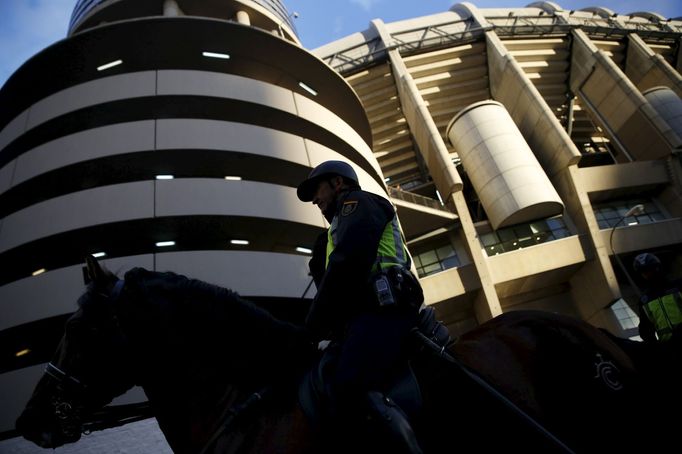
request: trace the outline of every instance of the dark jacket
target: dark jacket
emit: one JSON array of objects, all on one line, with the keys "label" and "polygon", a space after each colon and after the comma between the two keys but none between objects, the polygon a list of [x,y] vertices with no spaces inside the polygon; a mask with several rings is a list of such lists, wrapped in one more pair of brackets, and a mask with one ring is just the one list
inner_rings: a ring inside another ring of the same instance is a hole
[{"label": "dark jacket", "polygon": [[[337,201],[337,209],[331,224],[330,231],[335,247],[329,258],[328,263],[318,285],[318,290],[306,320],[306,326],[315,334],[321,337],[328,337],[339,332],[352,317],[373,307],[373,297],[369,289],[369,280],[372,266],[375,261],[380,238],[386,226],[395,216],[393,206],[384,198],[362,190],[351,190],[340,195]],[[318,238],[311,263],[311,274],[315,277],[320,275],[320,266],[324,266],[326,259],[326,248],[319,247],[322,241]],[[320,259],[320,252],[325,255]]]}]

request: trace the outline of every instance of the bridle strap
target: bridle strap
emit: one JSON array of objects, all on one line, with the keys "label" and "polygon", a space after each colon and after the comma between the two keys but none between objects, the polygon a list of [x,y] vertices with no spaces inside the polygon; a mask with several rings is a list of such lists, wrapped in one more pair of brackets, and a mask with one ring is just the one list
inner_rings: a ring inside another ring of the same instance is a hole
[{"label": "bridle strap", "polygon": [[[45,369],[46,374],[56,380],[59,384],[76,387],[82,389],[86,388],[86,386],[83,382],[61,370],[59,367],[55,366],[52,362],[48,362]],[[114,303],[119,298],[122,292],[125,282],[124,280],[117,280],[109,294],[100,294]],[[116,321],[118,323],[117,318]]]},{"label": "bridle strap", "polygon": [[49,376],[56,380],[59,384],[67,384],[74,385],[79,388],[85,388],[85,385],[81,381],[70,375],[66,373],[50,362],[48,362],[45,369],[45,373]]}]

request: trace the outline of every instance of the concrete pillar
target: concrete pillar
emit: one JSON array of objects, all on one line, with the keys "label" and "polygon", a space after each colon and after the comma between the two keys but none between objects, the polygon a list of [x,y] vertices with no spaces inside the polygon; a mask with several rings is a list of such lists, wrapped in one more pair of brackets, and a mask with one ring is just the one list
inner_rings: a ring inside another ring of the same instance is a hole
[{"label": "concrete pillar", "polygon": [[657,54],[636,34],[628,34],[628,46],[625,72],[627,76],[637,87],[642,92],[657,86],[666,86],[673,90],[678,96],[682,96],[682,77],[661,55]]},{"label": "concrete pillar", "polygon": [[236,21],[241,24],[246,25],[251,25],[249,15],[246,11],[240,10],[236,12]]},{"label": "concrete pillar", "polygon": [[[458,215],[463,229],[467,247],[481,282],[481,292],[475,305],[478,322],[483,322],[502,313],[501,307],[495,290],[487,264],[487,259],[482,248],[462,192],[462,181],[450,157],[446,144],[441,136],[415,83],[399,53],[395,48],[388,52],[403,112],[421,153],[437,188],[446,203],[452,207]],[[390,48],[393,40],[380,19],[371,21],[385,47]]]},{"label": "concrete pillar", "polygon": [[560,172],[569,165],[577,163],[581,157],[580,153],[549,106],[515,59],[509,53],[495,32],[486,32],[486,42],[488,58],[490,86],[491,93],[494,99],[504,105],[545,171],[551,177]]},{"label": "concrete pillar", "polygon": [[615,334],[619,333],[621,329],[608,306],[622,295],[610,260],[609,246],[604,243],[597,220],[587,193],[582,185],[580,171],[577,165],[571,165],[566,170],[563,176],[563,182],[573,193],[573,199],[569,203],[580,206],[580,215],[576,216],[574,220],[579,231],[587,234],[584,238],[583,246],[586,251],[585,255],[589,258],[582,267],[571,277],[571,293],[574,304],[582,318],[593,324],[606,328]]},{"label": "concrete pillar", "polygon": [[671,129],[634,85],[605,52],[598,49],[581,29],[572,30],[574,38],[572,56],[570,82],[571,90],[578,95],[593,117],[608,133],[615,146],[631,160],[641,160],[666,158],[674,149],[682,149],[682,139]]}]

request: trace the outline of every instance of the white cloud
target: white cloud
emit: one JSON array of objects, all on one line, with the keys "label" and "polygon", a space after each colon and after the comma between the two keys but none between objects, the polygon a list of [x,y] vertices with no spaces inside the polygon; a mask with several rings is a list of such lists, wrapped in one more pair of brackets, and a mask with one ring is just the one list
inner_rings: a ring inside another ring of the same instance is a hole
[{"label": "white cloud", "polygon": [[342,16],[336,16],[334,20],[334,27],[333,32],[335,36],[337,36],[343,31],[344,25],[344,20]]},{"label": "white cloud", "polygon": [[382,0],[350,0],[350,2],[358,5],[364,9],[365,11],[369,11],[377,4]]}]

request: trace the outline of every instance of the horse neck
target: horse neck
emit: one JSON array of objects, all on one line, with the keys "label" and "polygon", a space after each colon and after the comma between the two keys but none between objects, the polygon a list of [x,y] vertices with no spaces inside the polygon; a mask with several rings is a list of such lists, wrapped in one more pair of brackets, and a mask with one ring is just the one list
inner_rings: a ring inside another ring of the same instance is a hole
[{"label": "horse neck", "polygon": [[133,349],[136,353],[139,380],[154,408],[160,426],[175,452],[198,452],[217,427],[226,409],[242,401],[263,384],[256,384],[265,377],[273,382],[280,371],[273,365],[286,358],[291,362],[292,352],[302,347],[301,336],[295,327],[278,321],[230,291],[169,273],[153,273],[142,269],[137,282],[138,287],[122,305]]}]

